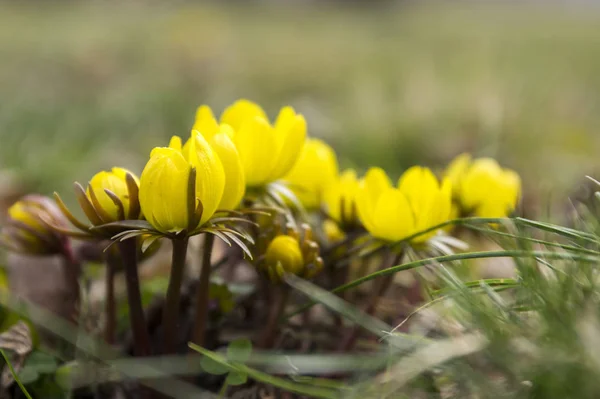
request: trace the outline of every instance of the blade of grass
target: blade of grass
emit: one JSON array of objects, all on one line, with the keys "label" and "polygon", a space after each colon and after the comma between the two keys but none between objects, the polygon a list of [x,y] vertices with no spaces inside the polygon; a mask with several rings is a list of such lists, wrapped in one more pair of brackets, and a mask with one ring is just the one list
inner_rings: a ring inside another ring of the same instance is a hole
[{"label": "blade of grass", "polygon": [[189,347],[196,351],[233,371],[245,374],[258,381],[266,384],[292,392],[316,398],[330,399],[339,398],[339,390],[326,388],[319,386],[296,382],[282,378],[273,376],[249,367],[240,363],[229,363],[224,356],[190,343]]},{"label": "blade of grass", "polygon": [[[380,277],[406,270],[410,270],[433,263],[441,263],[458,261],[471,259],[502,258],[508,257],[515,258],[521,257],[526,258],[544,257],[550,259],[556,259],[571,260],[589,263],[596,263],[600,261],[600,257],[587,256],[575,254],[553,252],[549,251],[534,251],[512,250],[501,250],[497,251],[487,251],[448,255],[420,260],[398,265],[378,271],[335,288],[330,293],[339,293],[356,287],[364,283]],[[289,318],[303,312],[317,303],[313,301],[302,306],[284,317]]]},{"label": "blade of grass", "polygon": [[32,399],[31,395],[28,392],[24,386],[21,382],[13,367],[4,350],[0,349],[0,352],[6,363],[13,377],[17,383],[22,392],[28,399]]}]

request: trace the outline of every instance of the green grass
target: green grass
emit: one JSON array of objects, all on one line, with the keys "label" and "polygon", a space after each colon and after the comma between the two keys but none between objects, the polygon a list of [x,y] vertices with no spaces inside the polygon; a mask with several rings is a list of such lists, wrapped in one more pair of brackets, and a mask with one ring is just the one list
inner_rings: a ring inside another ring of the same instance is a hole
[{"label": "green grass", "polygon": [[118,164],[140,171],[151,147],[163,144],[171,134],[187,134],[196,104],[208,103],[218,110],[242,95],[263,103],[272,116],[282,104],[292,104],[307,115],[311,135],[328,138],[339,152],[342,165],[363,168],[375,163],[395,173],[414,163],[441,165],[460,152],[468,150],[497,157],[523,174],[529,192],[548,186],[566,189],[585,174],[593,173],[600,137],[596,132],[600,123],[600,58],[597,51],[599,14],[592,10],[485,6],[395,6],[358,8],[259,6],[175,5],[169,6],[58,5],[36,4],[29,7],[4,4],[0,16],[0,83],[0,166],[17,169],[37,191],[68,190],[73,179],[84,181],[99,169]]}]

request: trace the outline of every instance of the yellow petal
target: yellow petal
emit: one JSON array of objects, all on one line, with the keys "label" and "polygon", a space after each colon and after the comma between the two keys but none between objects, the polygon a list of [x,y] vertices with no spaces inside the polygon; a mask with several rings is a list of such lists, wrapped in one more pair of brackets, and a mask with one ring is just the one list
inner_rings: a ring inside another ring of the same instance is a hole
[{"label": "yellow petal", "polygon": [[519,175],[515,171],[508,169],[503,170],[502,178],[503,186],[504,186],[503,193],[504,202],[508,205],[510,212],[514,211],[521,195],[521,180]]},{"label": "yellow petal", "polygon": [[339,222],[343,220],[351,222],[353,217],[357,217],[356,213],[356,197],[359,186],[356,171],[352,169],[347,169],[340,175],[338,179],[325,190],[323,199],[328,213],[333,219]]},{"label": "yellow petal", "polygon": [[498,195],[498,188],[502,183],[502,179],[503,173],[502,169],[494,159],[488,158],[481,158],[474,161],[462,181],[461,194],[461,200],[464,207],[468,209],[474,209],[483,204],[488,200],[493,200],[492,198]]},{"label": "yellow petal", "polygon": [[370,168],[364,178],[360,182],[356,197],[356,203],[359,216],[361,221],[368,231],[372,231],[375,230],[374,218],[375,208],[382,193],[393,187],[386,173],[380,168],[373,167],[375,168]]},{"label": "yellow petal", "polygon": [[236,209],[244,196],[246,184],[243,167],[237,150],[226,130],[232,130],[228,125],[222,125],[221,133],[214,135],[210,143],[217,154],[223,166],[225,174],[225,184],[224,191],[218,209]]},{"label": "yellow petal", "polygon": [[317,139],[310,139],[306,141],[298,161],[292,169],[283,179],[288,183],[303,205],[307,208],[316,208],[320,205],[325,189],[330,186],[336,181],[338,174],[338,167],[336,154],[330,146],[321,140]]},{"label": "yellow petal", "polygon": [[451,180],[455,194],[458,196],[460,188],[460,183],[470,166],[471,162],[471,158],[470,154],[464,153],[455,158],[448,166],[445,172],[445,176]]},{"label": "yellow petal", "polygon": [[180,152],[182,151],[182,142],[180,137],[178,136],[172,136],[172,137],[169,143],[169,148],[175,149],[176,150]]},{"label": "yellow petal", "polygon": [[219,125],[210,107],[202,105],[197,109],[195,122],[193,126],[192,130],[196,130],[200,132],[206,139],[210,141],[213,136],[219,132]]},{"label": "yellow petal", "polygon": [[427,212],[435,201],[435,197],[439,188],[438,180],[430,169],[418,166],[413,166],[404,172],[400,178],[398,184],[398,188],[406,195],[417,218],[417,224],[419,228],[424,223],[419,221],[421,215]]},{"label": "yellow petal", "polygon": [[258,186],[270,182],[269,177],[272,170],[277,149],[275,137],[275,131],[265,118],[255,117],[244,122],[239,130],[235,131],[234,142],[240,156],[245,175],[247,185],[252,186]]},{"label": "yellow petal", "polygon": [[8,215],[14,220],[24,224],[36,231],[46,231],[49,229],[44,222],[38,217],[36,212],[32,212],[32,207],[27,205],[26,205],[24,201],[18,201],[11,206],[8,210]]},{"label": "yellow petal", "polygon": [[175,232],[188,228],[188,218],[187,195],[190,166],[181,153],[174,148],[154,148],[149,160],[144,169],[140,178],[140,189],[139,193],[141,209],[147,220],[153,227],[162,232]]},{"label": "yellow petal", "polygon": [[90,190],[93,190],[102,210],[111,218],[107,222],[119,220],[119,211],[117,206],[110,197],[106,194],[105,189],[109,190],[119,198],[126,213],[129,208],[129,193],[126,181],[126,174],[130,173],[139,184],[137,177],[127,169],[115,167],[110,172],[102,171],[93,176],[87,188],[88,198],[90,195]]},{"label": "yellow petal", "polygon": [[[418,231],[422,231],[450,220],[454,218],[453,212],[458,211],[455,207],[453,211],[452,195],[452,184],[449,178],[445,178],[442,182],[441,187],[438,187],[432,195],[433,195],[434,200],[429,209],[423,210],[424,214],[418,216],[420,224],[417,224],[416,229]],[[432,231],[428,233],[421,235],[414,240],[416,242],[423,242],[434,236],[438,231]]]},{"label": "yellow petal", "polygon": [[258,117],[268,121],[268,118],[263,109],[257,104],[245,99],[240,99],[225,109],[221,117],[221,122],[230,125],[237,132],[242,126],[242,124],[248,120]]},{"label": "yellow petal", "polygon": [[375,206],[373,214],[373,224],[371,234],[375,237],[390,241],[397,241],[406,238],[415,232],[415,223],[409,202],[405,196],[399,189],[389,188],[383,191],[379,197]]},{"label": "yellow petal", "polygon": [[201,224],[205,223],[214,213],[217,209],[223,195],[225,184],[225,173],[221,161],[216,153],[213,149],[199,132],[193,130],[190,145],[188,157],[190,165],[196,168],[196,198],[202,202],[203,208],[203,212],[200,223]]},{"label": "yellow petal", "polygon": [[270,182],[276,180],[287,174],[298,160],[306,138],[306,122],[303,116],[295,113],[292,107],[285,107],[281,109],[275,123],[276,153],[276,159],[269,178]]}]

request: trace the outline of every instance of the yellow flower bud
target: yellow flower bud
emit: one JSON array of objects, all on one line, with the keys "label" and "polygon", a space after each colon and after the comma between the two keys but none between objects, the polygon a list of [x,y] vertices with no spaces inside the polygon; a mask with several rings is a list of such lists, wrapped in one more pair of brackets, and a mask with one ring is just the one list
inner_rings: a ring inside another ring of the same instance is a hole
[{"label": "yellow flower bud", "polygon": [[303,255],[298,240],[290,236],[284,235],[279,235],[273,239],[267,248],[265,256],[265,265],[271,279],[276,280],[280,279],[284,273],[299,274],[303,270],[304,264]]},{"label": "yellow flower bud", "polygon": [[[446,179],[440,183],[431,171],[427,168],[415,166],[407,170],[399,180],[397,188],[393,187],[386,173],[378,168],[371,168],[361,182],[357,195],[357,207],[360,218],[367,230],[375,237],[389,241],[399,241],[448,220],[451,212],[451,200],[452,190],[450,181]],[[436,231],[414,238],[413,243],[421,243],[432,237]]]},{"label": "yellow flower bud", "polygon": [[63,253],[67,249],[68,241],[67,237],[51,228],[45,221],[62,227],[67,225],[67,221],[56,204],[48,198],[40,195],[27,195],[11,206],[8,211],[8,218],[1,234],[1,242],[10,249],[19,252],[33,254],[54,254]]},{"label": "yellow flower bud", "polygon": [[356,173],[352,168],[344,171],[334,183],[330,185],[324,194],[324,200],[327,212],[333,219],[340,223],[345,227],[352,227],[358,223],[358,216],[356,208],[356,196],[358,191],[359,183]]},{"label": "yellow flower bud", "polygon": [[290,187],[302,204],[309,209],[319,207],[323,198],[323,194],[326,188],[330,186],[336,181],[338,174],[338,166],[336,154],[330,146],[321,140],[317,139],[307,139],[299,158],[295,165],[285,177],[283,180],[289,183]]},{"label": "yellow flower bud", "polygon": [[[263,186],[282,177],[289,172],[299,157],[306,135],[306,123],[302,115],[296,114],[292,107],[283,107],[273,126],[269,121],[265,113],[260,106],[247,100],[241,99],[225,109],[221,117],[220,123],[231,126],[232,130],[228,135],[232,140],[239,155],[245,181],[248,186]],[[199,130],[205,136],[214,130],[215,123],[213,114],[207,106],[200,106],[197,112],[194,128]]]},{"label": "yellow flower bud", "polygon": [[[185,230],[190,232],[210,219],[217,209],[223,197],[225,185],[225,174],[223,166],[216,152],[198,131],[193,131],[190,140],[182,148],[180,139],[176,138],[172,139],[169,148],[156,148],[152,151],[150,159],[146,165],[140,179],[140,202],[142,211],[150,224],[159,231],[166,233],[175,233]],[[195,179],[191,182],[192,167],[195,172]]]},{"label": "yellow flower bud", "polygon": [[152,151],[151,156],[142,173],[140,180],[140,203],[142,211],[147,220],[153,227],[162,232],[177,232],[188,228],[190,223],[188,212],[188,186],[191,167],[180,152],[172,148],[156,148]]},{"label": "yellow flower bud", "polygon": [[453,181],[454,197],[461,209],[462,214],[472,214],[476,216],[494,218],[507,216],[514,211],[519,200],[521,189],[521,181],[519,175],[512,170],[503,168],[492,158],[481,158],[472,160],[468,154],[461,154],[447,168],[446,175]]},{"label": "yellow flower bud", "polygon": [[[115,167],[108,171],[101,171],[92,177],[86,190],[86,194],[104,223],[113,222],[126,219],[137,219],[140,214],[132,215],[128,214],[130,207],[130,198],[128,185],[126,177],[128,173],[132,176],[137,186],[139,186],[139,180],[133,173],[123,168]],[[136,209],[139,209],[136,204]]]}]

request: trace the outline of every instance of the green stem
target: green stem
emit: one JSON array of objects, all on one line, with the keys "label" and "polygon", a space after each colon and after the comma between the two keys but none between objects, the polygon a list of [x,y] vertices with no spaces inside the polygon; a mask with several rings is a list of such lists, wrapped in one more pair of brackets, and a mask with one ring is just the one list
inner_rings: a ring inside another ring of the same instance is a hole
[{"label": "green stem", "polygon": [[[395,274],[390,274],[381,279],[378,283],[378,287],[374,290],[364,311],[366,314],[370,316],[374,314],[376,310],[380,300],[385,294],[392,284]],[[361,329],[360,325],[356,324],[349,330],[343,338],[340,344],[339,349],[340,352],[346,352],[351,350],[354,346],[359,335]],[[386,263],[391,266],[400,261],[402,257],[402,254],[396,255],[390,254]]]},{"label": "green stem", "polygon": [[266,326],[259,342],[259,347],[265,349],[269,349],[273,347],[277,333],[277,328],[279,320],[285,308],[289,294],[289,290],[287,286],[283,285],[274,286],[275,290],[275,294],[270,309]]},{"label": "green stem", "polygon": [[62,254],[62,274],[72,302],[73,306],[72,308],[73,312],[70,316],[70,321],[77,322],[79,314],[80,299],[80,289],[79,280],[81,269],[81,265],[79,261],[75,256],[71,247],[69,244],[64,244]]},{"label": "green stem", "polygon": [[125,270],[126,288],[129,306],[129,314],[134,343],[134,352],[136,356],[149,356],[151,353],[151,347],[149,334],[147,328],[141,297],[140,285],[138,273],[138,254],[136,238],[132,238],[117,242],[119,247]]},{"label": "green stem", "polygon": [[228,381],[227,383],[227,379],[223,384],[219,392],[219,398],[225,398],[226,393],[229,386]]},{"label": "green stem", "polygon": [[116,322],[116,304],[114,286],[115,273],[120,265],[120,261],[114,252],[114,248],[109,248],[106,257],[106,279],[105,284],[106,288],[105,311],[105,326],[104,337],[107,344],[115,344]]},{"label": "green stem", "polygon": [[164,350],[165,354],[175,353],[176,345],[177,332],[179,328],[178,323],[180,311],[181,288],[184,274],[188,243],[188,237],[172,238],[172,265],[163,313]]},{"label": "green stem", "polygon": [[211,258],[214,245],[215,236],[211,234],[205,234],[200,275],[196,295],[194,326],[192,341],[199,346],[204,346],[208,316],[208,309],[210,297],[209,295],[210,285],[211,263]]}]

